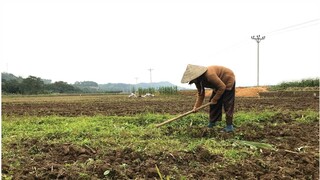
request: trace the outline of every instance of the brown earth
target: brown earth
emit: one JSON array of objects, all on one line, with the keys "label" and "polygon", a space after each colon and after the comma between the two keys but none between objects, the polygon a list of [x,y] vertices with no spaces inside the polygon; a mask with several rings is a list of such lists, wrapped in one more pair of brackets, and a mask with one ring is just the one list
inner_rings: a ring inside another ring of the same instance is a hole
[{"label": "brown earth", "polygon": [[[61,97],[41,97],[43,98],[26,97],[11,99],[13,98],[2,98],[2,115],[16,115],[21,116],[25,115],[46,116],[50,115],[69,116],[78,116],[83,115],[87,116],[100,115],[130,115],[139,114],[147,112],[153,113],[157,113],[180,114],[191,110],[195,102],[196,97],[194,95],[162,97],[158,96],[151,98],[129,98],[125,95],[119,96],[101,95],[97,96],[67,96],[60,100]],[[252,111],[275,110],[304,110],[309,109],[319,111],[319,99],[312,97],[277,97],[255,98],[237,97],[235,103],[235,111]],[[208,103],[208,96],[204,101]]]},{"label": "brown earth", "polygon": [[[259,86],[261,87],[236,87],[236,97],[259,97],[259,93],[262,92],[268,92],[268,87],[264,86]],[[178,93],[185,95],[194,95],[198,92],[195,90],[187,90],[185,91],[181,91]],[[212,90],[208,89],[206,89],[206,93],[205,95],[206,97],[210,97],[212,92]]]},{"label": "brown earth", "polygon": [[[267,109],[280,112],[266,122],[262,122],[258,125],[247,124],[237,127],[235,133],[222,133],[216,129],[209,129],[202,127],[173,128],[169,126],[164,129],[166,135],[174,138],[180,134],[192,138],[212,138],[233,142],[231,147],[225,148],[236,148],[243,145],[239,144],[237,140],[269,143],[274,145],[275,150],[259,149],[260,154],[241,154],[247,157],[234,163],[226,163],[226,159],[220,154],[213,154],[203,147],[198,145],[193,152],[182,151],[176,152],[164,152],[157,154],[148,154],[143,151],[136,151],[130,148],[116,149],[102,149],[85,146],[80,146],[68,143],[62,144],[51,144],[35,139],[27,139],[19,143],[11,143],[9,149],[19,149],[19,159],[2,159],[2,175],[15,172],[13,179],[159,179],[156,166],[164,176],[170,175],[171,179],[180,179],[181,174],[188,179],[319,179],[319,120],[308,123],[299,123],[293,120],[293,116],[287,112],[309,109],[315,111],[319,111],[319,99],[299,97],[289,98],[256,98],[236,97],[236,111],[262,111]],[[133,115],[148,112],[178,114],[188,111],[193,107],[195,96],[179,96],[144,98],[129,98],[125,96],[67,96],[61,99],[57,97],[39,97],[2,98],[2,115],[13,116],[34,115],[38,116],[57,115],[63,116],[98,115]],[[20,169],[15,169],[14,163],[21,163]],[[90,177],[82,177],[81,173],[90,175]],[[282,124],[281,126],[274,126],[273,123]],[[300,116],[298,112],[295,116]]]},{"label": "brown earth", "polygon": [[237,87],[236,90],[236,97],[259,97],[259,93],[264,92],[268,92],[267,87]]},{"label": "brown earth", "polygon": [[[20,144],[12,143],[10,148],[17,149],[24,154],[18,159],[2,159],[2,173],[5,174],[11,171],[16,172],[12,178],[17,179],[81,179],[79,173],[80,172],[90,175],[90,179],[102,179],[106,177],[109,179],[154,179],[159,177],[156,169],[156,165],[164,176],[170,175],[171,178],[178,179],[182,175],[189,179],[300,179],[317,179],[319,176],[318,168],[319,168],[318,142],[319,136],[319,123],[315,122],[306,124],[300,124],[293,121],[284,114],[279,113],[273,120],[278,123],[283,123],[284,118],[286,122],[285,128],[281,127],[276,127],[269,123],[262,123],[259,127],[249,124],[239,127],[235,133],[222,133],[215,129],[209,129],[201,127],[188,127],[184,129],[179,128],[173,129],[167,128],[167,136],[176,136],[180,133],[193,138],[214,138],[229,141],[234,141],[232,149],[240,146],[235,139],[259,142],[261,141],[275,145],[276,150],[260,149],[260,155],[242,154],[247,157],[234,163],[225,163],[224,157],[219,154],[212,154],[206,149],[201,146],[196,147],[195,152],[166,152],[155,154],[148,154],[142,151],[138,151],[128,148],[113,150],[102,150],[96,149],[86,146],[79,146],[71,144],[50,144],[34,139],[25,141]],[[17,160],[24,165],[20,169],[12,169],[10,164],[16,163]]]}]

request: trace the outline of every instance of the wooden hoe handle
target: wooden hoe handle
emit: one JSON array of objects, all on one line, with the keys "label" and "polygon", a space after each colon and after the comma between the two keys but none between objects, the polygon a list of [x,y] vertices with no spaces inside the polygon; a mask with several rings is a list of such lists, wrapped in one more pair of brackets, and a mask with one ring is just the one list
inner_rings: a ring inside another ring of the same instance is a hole
[{"label": "wooden hoe handle", "polygon": [[[192,109],[191,111],[189,111],[176,117],[165,121],[156,125],[156,127],[159,127],[171,122],[183,117],[190,114],[194,112]],[[197,110],[203,109],[204,108],[210,105],[211,103],[212,102],[205,104],[196,109]]]}]

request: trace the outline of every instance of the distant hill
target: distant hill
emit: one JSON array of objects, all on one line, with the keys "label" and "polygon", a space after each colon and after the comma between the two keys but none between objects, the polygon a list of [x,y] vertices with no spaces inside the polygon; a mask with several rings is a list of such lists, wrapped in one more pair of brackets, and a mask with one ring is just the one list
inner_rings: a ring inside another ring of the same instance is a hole
[{"label": "distant hill", "polygon": [[[99,84],[99,90],[102,91],[118,91],[127,92],[131,92],[134,87],[136,90],[139,88],[147,89],[145,88],[156,88],[156,89],[160,87],[168,87],[177,86],[171,83],[166,81],[161,81],[163,82],[144,83],[132,84],[119,83],[115,83]],[[178,87],[179,90],[184,89],[186,89],[182,87]]]},{"label": "distant hill", "polygon": [[18,77],[10,73],[2,72],[1,75],[2,82],[3,80],[7,81],[16,80],[19,82],[20,82],[24,79],[22,77]]},{"label": "distant hill", "polygon": [[[121,83],[115,83],[99,84],[93,81],[78,81],[73,84],[69,84],[79,89],[84,92],[132,92],[132,90],[137,90],[140,88],[145,89],[149,88],[153,88],[157,89],[160,87],[173,87],[177,86],[167,81],[148,83],[129,84]],[[24,78],[20,77],[18,77],[10,73],[1,73],[2,79],[2,81],[10,81],[14,80],[20,83],[22,82]],[[49,85],[52,84],[52,81],[48,79],[41,79],[44,83]],[[181,87],[177,87],[179,91],[180,90],[185,90],[186,88]]]}]

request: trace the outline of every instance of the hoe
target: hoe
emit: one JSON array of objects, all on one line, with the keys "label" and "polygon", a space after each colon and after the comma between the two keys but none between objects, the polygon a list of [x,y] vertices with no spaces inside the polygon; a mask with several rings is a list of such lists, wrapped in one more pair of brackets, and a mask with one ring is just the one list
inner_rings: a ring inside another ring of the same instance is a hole
[{"label": "hoe", "polygon": [[[180,118],[181,118],[194,112],[192,109],[191,111],[189,111],[176,117],[165,121],[156,125],[156,127],[160,127],[166,124],[179,119]],[[206,107],[210,105],[211,103],[212,102],[205,104],[196,109],[196,111],[197,111]]]}]

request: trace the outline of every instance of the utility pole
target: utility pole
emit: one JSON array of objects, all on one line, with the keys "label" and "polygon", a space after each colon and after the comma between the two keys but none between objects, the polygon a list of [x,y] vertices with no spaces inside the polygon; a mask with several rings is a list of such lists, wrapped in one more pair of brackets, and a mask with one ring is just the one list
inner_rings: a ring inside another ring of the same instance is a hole
[{"label": "utility pole", "polygon": [[152,68],[148,69],[150,72],[150,83],[152,83],[152,70],[153,70],[155,69],[150,69]]},{"label": "utility pole", "polygon": [[256,35],[258,36],[251,36],[251,40],[252,39],[256,40],[257,44],[257,86],[259,86],[259,45],[261,41],[265,39],[265,36],[260,37],[260,35]]},{"label": "utility pole", "polygon": [[135,84],[133,85],[132,92],[133,93],[135,94],[137,92],[138,86],[137,88],[138,81],[138,77],[135,77]]},{"label": "utility pole", "polygon": [[8,63],[6,63],[6,73],[9,73],[8,68]]}]

